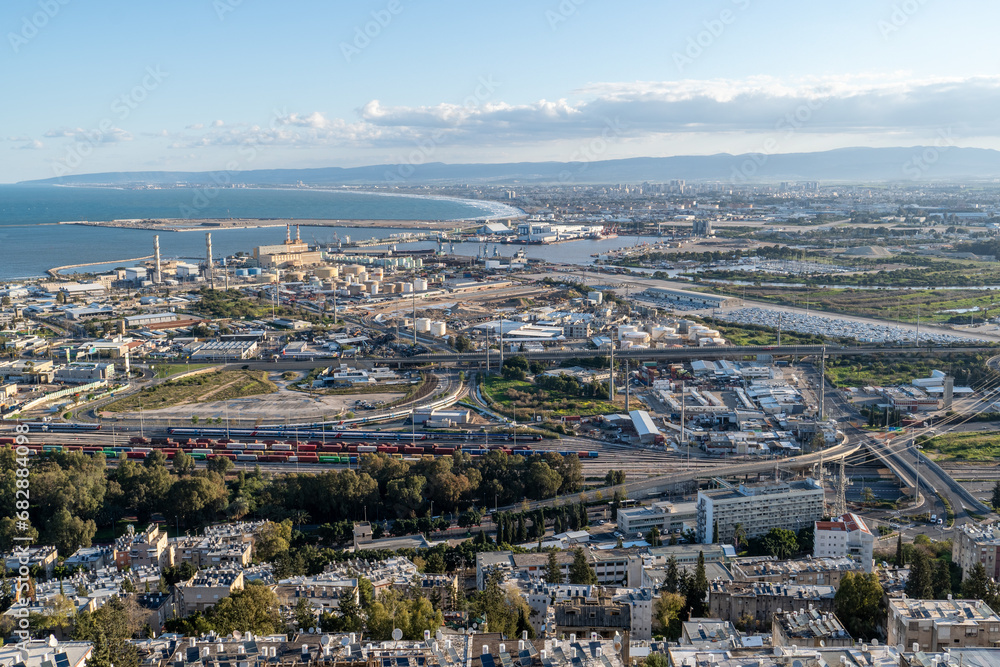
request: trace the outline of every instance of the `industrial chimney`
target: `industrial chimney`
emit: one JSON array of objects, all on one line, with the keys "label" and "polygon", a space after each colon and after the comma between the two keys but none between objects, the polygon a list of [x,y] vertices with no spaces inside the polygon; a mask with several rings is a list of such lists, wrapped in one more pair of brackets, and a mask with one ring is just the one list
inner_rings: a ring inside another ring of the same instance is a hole
[{"label": "industrial chimney", "polygon": [[159,285],[162,281],[161,274],[161,260],[159,240],[159,236],[157,234],[154,238],[154,260],[155,264],[154,271],[154,283]]},{"label": "industrial chimney", "polygon": [[206,233],[206,276],[208,279],[210,288],[215,289],[214,278],[213,260],[212,249],[212,237],[211,233]]}]

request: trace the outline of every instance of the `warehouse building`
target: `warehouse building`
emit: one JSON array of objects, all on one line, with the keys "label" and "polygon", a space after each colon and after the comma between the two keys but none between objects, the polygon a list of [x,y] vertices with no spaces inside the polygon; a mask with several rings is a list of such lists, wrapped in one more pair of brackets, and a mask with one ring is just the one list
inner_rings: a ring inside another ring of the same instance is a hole
[{"label": "warehouse building", "polygon": [[668,303],[676,307],[684,309],[699,309],[733,307],[739,305],[739,299],[722,295],[667,288],[649,288],[643,294],[651,298]]}]

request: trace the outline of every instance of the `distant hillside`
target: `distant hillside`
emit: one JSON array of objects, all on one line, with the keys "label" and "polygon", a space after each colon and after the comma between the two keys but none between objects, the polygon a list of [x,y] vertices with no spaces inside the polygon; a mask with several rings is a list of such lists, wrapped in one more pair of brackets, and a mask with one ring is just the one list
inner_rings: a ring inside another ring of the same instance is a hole
[{"label": "distant hillside", "polygon": [[[470,164],[378,165],[350,168],[278,169],[231,172],[227,175],[233,182],[257,185],[290,185],[300,182],[311,185],[402,183],[449,183],[464,182],[491,183],[576,183],[659,182],[677,179],[692,181],[719,181],[732,183],[807,180],[830,182],[896,182],[971,181],[1000,178],[1000,150],[950,147],[868,148],[859,147],[809,153],[682,156],[655,158],[635,158],[586,162],[532,162],[489,164]],[[26,183],[94,184],[214,184],[213,172],[110,172],[67,176]]]}]

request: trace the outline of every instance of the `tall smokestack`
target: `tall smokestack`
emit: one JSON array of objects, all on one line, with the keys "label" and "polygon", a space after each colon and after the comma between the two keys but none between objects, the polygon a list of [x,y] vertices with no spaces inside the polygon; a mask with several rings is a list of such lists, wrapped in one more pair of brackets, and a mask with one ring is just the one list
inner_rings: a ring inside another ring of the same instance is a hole
[{"label": "tall smokestack", "polygon": [[291,239],[290,224],[286,224],[286,239],[285,243],[289,244],[291,243]]},{"label": "tall smokestack", "polygon": [[211,233],[206,233],[206,274],[209,281],[209,287],[215,289],[214,278],[213,258],[212,251],[212,237]]},{"label": "tall smokestack", "polygon": [[301,243],[300,230],[300,226],[296,224],[296,243]]},{"label": "tall smokestack", "polygon": [[161,260],[159,240],[159,236],[157,234],[154,238],[154,259],[155,263],[154,274],[154,284],[161,284]]}]

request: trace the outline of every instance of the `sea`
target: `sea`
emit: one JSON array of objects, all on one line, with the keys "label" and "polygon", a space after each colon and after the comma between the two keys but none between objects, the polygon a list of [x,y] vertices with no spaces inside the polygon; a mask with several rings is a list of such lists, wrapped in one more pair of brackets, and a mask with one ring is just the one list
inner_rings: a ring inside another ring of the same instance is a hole
[{"label": "sea", "polygon": [[[0,185],[0,281],[41,276],[48,268],[88,262],[107,262],[114,266],[118,260],[151,255],[154,236],[159,232],[163,259],[178,258],[201,259],[204,255],[204,234],[192,232],[167,232],[57,224],[68,221],[100,221],[149,218],[193,218],[443,220],[491,219],[521,215],[521,210],[496,202],[428,196],[409,196],[355,191],[239,188],[209,191],[181,188],[148,190],[44,185]],[[213,230],[213,253],[219,257],[241,251],[250,252],[254,246],[283,241],[285,227]],[[352,228],[346,227],[302,227],[303,241],[329,243],[347,236],[358,240],[398,233],[400,229]]]},{"label": "sea", "polygon": [[[243,188],[214,190],[206,197],[203,190],[173,188],[149,190],[21,184],[0,186],[0,280],[8,281],[43,276],[49,268],[86,263],[99,263],[75,271],[95,272],[137,263],[122,261],[153,254],[153,237],[159,233],[162,259],[202,260],[205,252],[203,232],[176,232],[61,224],[67,221],[98,221],[153,218],[384,220],[448,220],[461,221],[515,217],[524,213],[504,203],[433,196],[403,195],[334,190]],[[597,240],[585,240],[542,246],[455,243],[455,255],[509,257],[522,247],[528,257],[573,264],[589,265],[598,254],[654,240],[640,237],[625,237]],[[285,239],[284,226],[258,228],[212,229],[213,253],[216,257],[251,251],[255,246],[279,243]],[[404,231],[398,228],[361,228],[345,226],[302,226],[301,238],[308,243],[334,244],[335,240],[381,238]],[[425,249],[437,247],[434,242],[399,244],[400,249]]]}]

